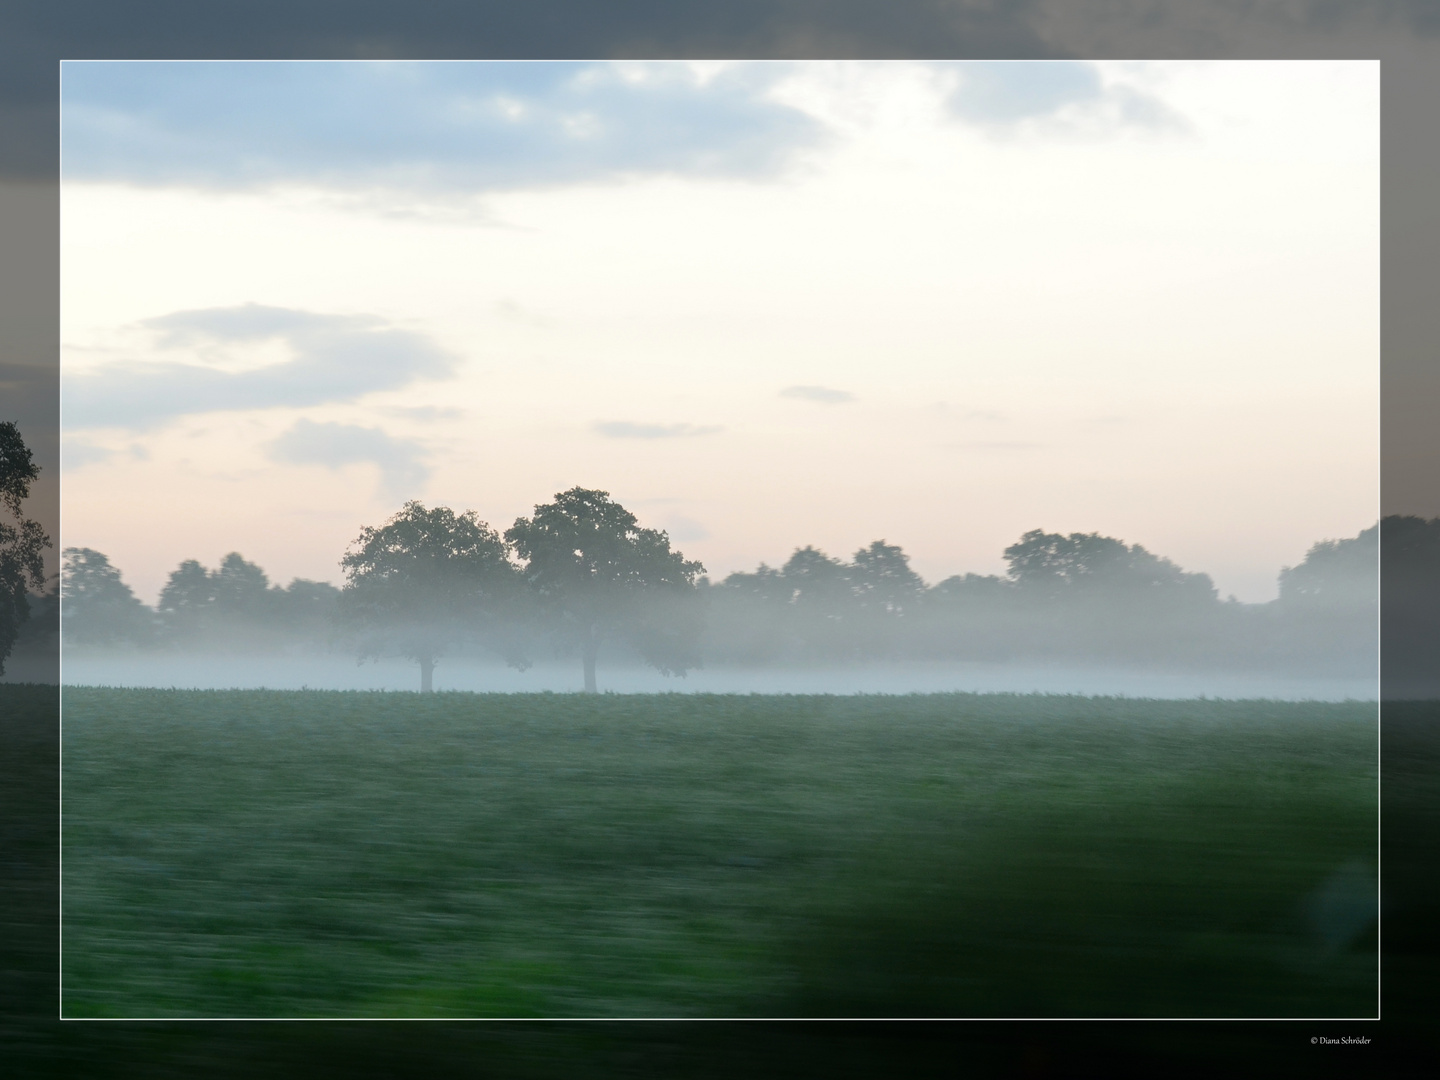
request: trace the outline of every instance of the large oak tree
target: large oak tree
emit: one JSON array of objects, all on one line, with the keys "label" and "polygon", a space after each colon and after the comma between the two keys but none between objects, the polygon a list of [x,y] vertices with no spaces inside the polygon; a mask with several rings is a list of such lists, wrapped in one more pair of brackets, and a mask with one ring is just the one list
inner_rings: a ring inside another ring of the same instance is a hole
[{"label": "large oak tree", "polygon": [[701,621],[696,580],[705,567],[671,548],[666,532],[640,527],[635,515],[610,498],[608,492],[577,487],[557,494],[552,503],[536,506],[533,518],[519,518],[504,536],[524,562],[524,575],[541,608],[563,639],[581,651],[586,692],[597,692],[596,663],[600,644],[611,637],[625,641],[663,674],[681,674],[698,665]]},{"label": "large oak tree", "polygon": [[[432,509],[412,500],[383,526],[365,527],[340,562],[347,581],[341,595],[341,612],[362,632],[361,656],[400,655],[420,663],[422,692],[431,692],[434,665],[453,641],[469,633],[490,631],[492,644],[499,639],[502,655],[506,654],[503,635],[495,636],[495,624],[518,590],[517,576],[503,539],[471,510],[458,514],[443,505]],[[509,662],[524,667],[523,659],[507,654]]]}]

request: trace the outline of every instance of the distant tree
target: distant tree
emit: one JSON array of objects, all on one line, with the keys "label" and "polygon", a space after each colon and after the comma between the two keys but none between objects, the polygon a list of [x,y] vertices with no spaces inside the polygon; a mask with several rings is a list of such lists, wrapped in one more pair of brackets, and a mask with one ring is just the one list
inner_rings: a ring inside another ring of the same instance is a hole
[{"label": "distant tree", "polygon": [[793,586],[786,582],[781,572],[762,562],[753,573],[737,571],[730,574],[717,587],[731,595],[758,603],[775,605],[788,604],[793,596]]},{"label": "distant tree", "polygon": [[1212,602],[1218,595],[1208,574],[1186,572],[1168,559],[1155,556],[1139,544],[1128,546],[1122,541],[1094,533],[1050,534],[1038,529],[1028,532],[1004,551],[1011,581],[1027,594],[1050,599],[1085,596],[1113,599],[1148,597],[1183,598]]},{"label": "distant tree", "polygon": [[852,597],[850,580],[844,564],[811,545],[795,551],[780,570],[780,576],[790,591],[790,601],[800,612],[822,618],[841,619],[849,607]]},{"label": "distant tree", "polygon": [[[1322,667],[1324,671],[1376,674],[1380,643],[1380,523],[1350,538],[1324,540],[1312,545],[1301,564],[1281,569],[1278,580],[1279,594],[1270,611],[1276,639],[1273,646],[1290,662]],[[1403,659],[1403,645],[1398,651]]]},{"label": "distant tree", "polygon": [[704,654],[725,661],[764,664],[777,660],[785,654],[790,641],[790,601],[794,590],[784,580],[779,570],[762,563],[753,573],[734,571],[717,584],[711,584],[706,577],[699,580],[705,609]]},{"label": "distant tree", "polygon": [[154,630],[154,615],[123,581],[120,573],[101,552],[88,548],[64,548],[61,581],[64,610],[64,634],[70,643],[99,645],[144,644],[152,638]]},{"label": "distant tree", "polygon": [[927,590],[917,609],[919,626],[912,626],[908,639],[912,652],[921,655],[954,658],[998,660],[1024,655],[1035,647],[1035,617],[1016,603],[1019,591],[1013,580],[995,575],[966,574],[947,577]]},{"label": "distant tree", "polygon": [[699,664],[700,616],[696,580],[704,566],[671,549],[667,533],[640,527],[634,514],[609,498],[608,492],[577,487],[557,494],[552,503],[536,506],[533,518],[519,518],[504,535],[524,562],[524,577],[560,637],[580,647],[586,692],[597,692],[596,665],[600,643],[611,637],[626,640],[649,663],[665,674],[681,674]]},{"label": "distant tree", "polygon": [[214,608],[214,592],[210,573],[197,559],[183,560],[176,570],[171,572],[157,600],[157,610],[172,634],[189,638],[204,631],[208,624]]},{"label": "distant tree", "polygon": [[1380,550],[1379,524],[1362,531],[1355,538],[1321,541],[1313,545],[1300,565],[1282,568],[1279,577],[1279,598],[1282,604],[1310,609],[1345,607],[1375,608],[1379,600]]},{"label": "distant tree", "polygon": [[0,504],[14,520],[14,524],[0,519],[0,675],[13,648],[21,626],[30,616],[28,592],[32,589],[38,592],[45,586],[43,551],[52,544],[38,522],[23,517],[22,504],[29,496],[31,483],[38,478],[39,469],[13,421],[0,423]]},{"label": "distant tree", "polygon": [[327,582],[296,578],[286,588],[271,587],[272,618],[281,623],[294,634],[314,640],[321,640],[330,636],[335,630],[340,611],[341,590]]},{"label": "distant tree", "polygon": [[157,603],[156,611],[162,628],[172,643],[189,647],[200,645],[255,648],[267,651],[296,644],[313,645],[332,641],[338,627],[340,589],[328,583],[297,578],[284,588],[271,584],[262,567],[231,551],[213,571],[194,559],[185,560],[170,575]]},{"label": "distant tree", "polygon": [[916,607],[926,592],[923,580],[909,566],[909,559],[900,547],[878,540],[857,551],[848,564],[811,545],[796,549],[778,571],[762,563],[754,573],[732,572],[714,592],[715,622],[733,637],[742,633],[745,644],[724,643],[720,653],[761,660],[797,653],[812,659],[844,659],[859,651],[874,654],[892,653],[897,646],[895,620]]},{"label": "distant tree", "polygon": [[954,575],[939,582],[928,590],[931,600],[946,602],[987,602],[991,604],[1000,603],[1007,599],[1014,587],[1014,581],[994,575],[981,575],[973,573]]},{"label": "distant tree", "polygon": [[[504,540],[471,510],[458,515],[443,505],[430,509],[413,500],[381,527],[366,527],[340,562],[346,578],[340,606],[343,617],[362,632],[361,655],[399,654],[420,664],[422,692],[431,692],[434,665],[451,643],[512,602],[519,583]],[[524,660],[512,653],[506,658],[519,667]]]},{"label": "distant tree", "polygon": [[855,552],[848,573],[852,593],[861,608],[869,612],[884,615],[900,615],[913,608],[926,591],[925,581],[909,567],[909,558],[899,546],[886,544],[882,538]]},{"label": "distant tree", "polygon": [[239,635],[264,633],[264,624],[272,613],[268,578],[259,566],[246,560],[236,551],[225,556],[216,570],[208,570],[197,560],[186,560],[170,574],[158,600],[157,609],[174,639],[191,644],[203,639],[234,638]]},{"label": "distant tree", "polygon": [[237,552],[231,552],[223,558],[220,565],[211,575],[211,596],[216,616],[229,621],[264,621],[269,612],[271,588],[267,576],[259,566],[246,560]]}]

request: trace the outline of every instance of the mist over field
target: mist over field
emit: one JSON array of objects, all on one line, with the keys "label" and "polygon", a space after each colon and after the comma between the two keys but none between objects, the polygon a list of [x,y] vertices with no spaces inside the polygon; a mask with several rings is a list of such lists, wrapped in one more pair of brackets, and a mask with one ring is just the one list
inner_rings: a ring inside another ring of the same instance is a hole
[{"label": "mist over field", "polygon": [[501,537],[482,522],[414,502],[384,526],[366,529],[345,559],[345,588],[304,580],[273,586],[262,568],[234,552],[213,569],[189,559],[172,573],[155,609],[139,602],[106,556],[91,549],[66,549],[63,682],[73,686],[549,692],[891,694],[965,691],[1189,698],[1376,699],[1379,526],[1348,539],[1318,542],[1300,565],[1280,571],[1278,600],[1265,605],[1220,600],[1208,576],[1109,536],[1030,532],[1006,549],[1007,575],[956,575],[931,585],[918,577],[901,547],[878,540],[844,561],[807,545],[776,568],[765,565],[712,582],[659,532],[648,530],[604,493],[572,489]]},{"label": "mist over field", "polygon": [[[1065,694],[1170,699],[1198,698],[1339,701],[1376,699],[1378,686],[1374,678],[1315,675],[1307,677],[1262,672],[1149,670],[1136,667],[904,661],[845,667],[711,667],[669,679],[644,666],[615,666],[607,669],[603,690],[614,693],[767,694],[912,694],[960,692]],[[414,691],[416,680],[414,665],[395,660],[363,664],[331,655],[288,657],[182,653],[142,656],[89,652],[68,657],[62,670],[66,686],[203,689],[277,689]],[[498,663],[454,657],[435,667],[435,690],[492,693],[574,692],[581,688],[578,666],[551,660],[522,673]]]}]

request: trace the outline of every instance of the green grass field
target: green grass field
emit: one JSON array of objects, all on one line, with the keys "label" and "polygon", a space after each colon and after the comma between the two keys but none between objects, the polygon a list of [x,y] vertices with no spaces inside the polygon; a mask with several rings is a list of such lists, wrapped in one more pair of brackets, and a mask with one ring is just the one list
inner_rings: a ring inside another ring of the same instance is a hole
[{"label": "green grass field", "polygon": [[66,1017],[1189,1016],[1374,1016],[1376,1009],[1377,738],[1374,704],[1126,700],[1000,695],[853,697],[497,695],[67,689],[63,698],[63,1006]]}]

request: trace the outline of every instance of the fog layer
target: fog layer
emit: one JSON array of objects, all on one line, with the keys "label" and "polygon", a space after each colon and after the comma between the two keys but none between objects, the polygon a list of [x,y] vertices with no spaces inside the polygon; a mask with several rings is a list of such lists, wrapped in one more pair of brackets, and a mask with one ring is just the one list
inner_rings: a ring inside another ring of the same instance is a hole
[{"label": "fog layer", "polygon": [[[658,532],[642,528],[603,493],[573,489],[502,536],[471,516],[412,504],[346,556],[347,586],[300,580],[272,586],[262,569],[233,552],[213,569],[189,559],[173,572],[155,610],[139,602],[103,553],[75,547],[65,550],[63,682],[70,685],[426,690],[783,693],[1041,692],[1164,697],[1378,698],[1378,525],[1350,539],[1318,541],[1301,564],[1279,570],[1279,599],[1264,605],[1219,599],[1207,574],[1188,571],[1140,546],[1096,534],[1027,533],[1005,550],[1006,576],[964,574],[930,585],[913,572],[902,548],[879,539],[845,560],[805,546],[781,564],[711,582]],[[37,632],[56,621],[52,596],[40,604]],[[556,533],[550,548],[541,548],[541,526]]]}]

